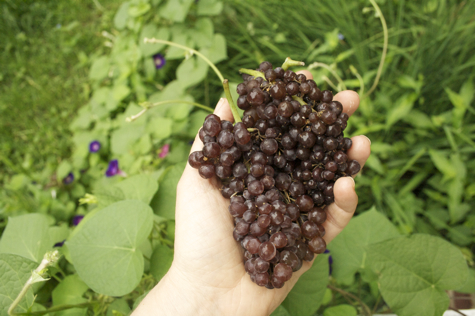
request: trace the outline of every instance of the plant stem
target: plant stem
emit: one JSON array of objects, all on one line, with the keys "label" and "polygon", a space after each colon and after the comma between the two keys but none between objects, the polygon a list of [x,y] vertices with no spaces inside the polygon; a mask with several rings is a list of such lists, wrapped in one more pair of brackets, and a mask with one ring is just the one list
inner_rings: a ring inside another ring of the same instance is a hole
[{"label": "plant stem", "polygon": [[34,277],[42,274],[47,267],[55,263],[59,258],[59,252],[57,250],[50,252],[46,253],[40,264],[32,273],[30,277],[25,284],[18,295],[15,299],[10,306],[8,310],[8,315],[12,316],[18,314],[13,311],[18,305],[32,285],[33,284],[39,281],[36,279],[35,281]]},{"label": "plant stem", "polygon": [[290,58],[291,57],[287,57],[283,64],[281,68],[285,71],[290,67],[297,66],[305,66],[305,63],[301,61],[295,61]]},{"label": "plant stem", "polygon": [[135,115],[126,118],[126,122],[131,122],[135,120],[141,116],[149,109],[153,107],[171,103],[181,103],[190,104],[210,112],[212,113],[214,110],[211,108],[207,106],[197,103],[189,101],[183,100],[165,100],[167,101],[163,101],[151,104],[147,104],[147,102],[144,106],[144,107],[145,108]]},{"label": "plant stem", "polygon": [[[327,69],[337,80],[339,84],[340,85],[341,85],[343,90],[346,90],[347,88],[340,76],[337,73],[337,72],[328,65],[324,63],[316,62],[315,62],[308,66],[308,70],[319,67]],[[328,77],[327,79],[329,80]],[[337,88],[336,90],[338,90]]]},{"label": "plant stem", "polygon": [[67,304],[55,306],[48,309],[44,311],[40,311],[24,313],[17,313],[14,315],[44,315],[50,313],[64,310],[74,308],[88,307],[94,304],[91,302],[83,302],[85,303],[75,304]]},{"label": "plant stem", "polygon": [[229,84],[228,79],[224,79],[226,80],[223,80],[223,85],[226,97],[230,106],[235,122],[235,124],[241,121],[239,113],[237,110],[236,106],[233,101],[231,93],[229,88]]},{"label": "plant stem", "polygon": [[350,70],[355,77],[357,77],[358,80],[360,84],[360,90],[359,95],[362,96],[363,96],[365,87],[364,88],[364,83],[363,79],[357,70],[353,65],[350,65]]},{"label": "plant stem", "polygon": [[465,316],[469,316],[468,315],[455,308],[451,307],[448,308],[452,310],[453,310],[461,315]]},{"label": "plant stem", "polygon": [[358,297],[353,294],[336,287],[330,284],[328,284],[327,287],[334,291],[338,292],[343,295],[346,295],[352,298],[357,301],[358,301],[362,308],[365,312],[366,315],[371,316],[371,311],[369,307]]},{"label": "plant stem", "polygon": [[250,75],[256,78],[259,77],[266,79],[264,74],[262,72],[255,70],[242,68],[238,70],[240,71],[238,72]]},{"label": "plant stem", "polygon": [[203,59],[214,71],[216,73],[222,83],[224,81],[224,77],[214,64],[205,56],[199,52],[189,47],[185,46],[172,42],[153,38],[149,39],[150,38],[144,38],[144,43],[158,43],[165,44],[183,49],[189,51]]},{"label": "plant stem", "polygon": [[386,57],[388,45],[388,31],[386,21],[382,12],[377,4],[374,0],[369,0],[375,9],[378,14],[379,18],[380,18],[383,29],[384,39],[383,50],[380,62],[375,80],[372,86],[368,92],[363,97],[367,97],[374,91],[378,84],[382,72]]}]

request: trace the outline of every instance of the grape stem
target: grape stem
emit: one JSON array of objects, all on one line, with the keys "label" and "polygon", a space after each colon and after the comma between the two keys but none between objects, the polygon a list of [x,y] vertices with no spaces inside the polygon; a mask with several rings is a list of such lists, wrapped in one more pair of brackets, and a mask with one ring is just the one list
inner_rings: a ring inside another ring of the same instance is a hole
[{"label": "grape stem", "polygon": [[190,104],[199,108],[203,109],[212,113],[214,110],[211,108],[207,106],[197,103],[189,101],[183,100],[167,100],[165,101],[158,102],[156,103],[144,102],[140,104],[143,108],[140,112],[135,115],[126,118],[126,122],[131,122],[135,120],[141,116],[149,109],[153,107],[171,103],[181,103]]},{"label": "grape stem", "polygon": [[238,72],[250,75],[256,78],[260,77],[264,79],[266,79],[264,74],[262,72],[255,70],[242,68],[238,70],[240,71]]},{"label": "grape stem", "polygon": [[293,60],[289,57],[287,57],[283,64],[281,68],[285,71],[288,70],[289,67],[298,66],[305,66],[305,63],[301,61],[297,61]]}]

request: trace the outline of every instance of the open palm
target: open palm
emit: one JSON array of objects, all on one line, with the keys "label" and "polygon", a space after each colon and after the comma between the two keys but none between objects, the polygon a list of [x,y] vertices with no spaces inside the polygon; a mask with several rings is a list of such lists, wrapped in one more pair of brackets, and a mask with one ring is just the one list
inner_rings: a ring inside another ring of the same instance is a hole
[{"label": "open palm", "polygon": [[[135,314],[167,314],[166,310],[173,315],[187,315],[189,310],[187,303],[194,304],[195,314],[218,315],[268,315],[282,302],[302,274],[310,268],[312,263],[304,261],[301,269],[293,274],[292,278],[280,289],[271,290],[255,285],[245,271],[243,263],[243,251],[240,244],[232,237],[233,219],[228,210],[229,200],[223,197],[219,191],[220,183],[216,178],[206,180],[201,178],[197,171],[188,164],[178,185],[176,211],[176,226],[175,255],[172,268],[137,310]],[[350,178],[341,178],[336,181],[334,188],[335,202],[327,208],[327,220],[324,224],[326,234],[324,238],[327,244],[346,226],[355,211],[358,199],[354,189],[354,181]],[[363,166],[370,153],[370,140],[364,136],[352,137],[353,144],[348,153],[349,159],[355,159]],[[354,91],[343,91],[333,98],[343,104],[344,111],[350,115],[356,110],[359,104],[359,97]],[[224,120],[234,121],[226,99],[221,99],[214,113]],[[202,150],[203,144],[197,136],[191,151]],[[172,309],[166,308],[163,304],[173,305]],[[309,72],[303,72],[308,78],[312,78]]]}]

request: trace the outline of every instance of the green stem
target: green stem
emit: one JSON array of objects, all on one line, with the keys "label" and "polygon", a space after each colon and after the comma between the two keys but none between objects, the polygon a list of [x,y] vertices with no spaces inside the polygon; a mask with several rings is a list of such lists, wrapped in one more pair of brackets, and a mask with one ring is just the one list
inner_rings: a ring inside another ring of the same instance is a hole
[{"label": "green stem", "polygon": [[293,97],[292,95],[292,99],[298,101],[301,105],[305,105],[306,103],[302,98],[294,95]]},{"label": "green stem", "polygon": [[203,59],[214,71],[216,73],[222,83],[224,81],[224,77],[214,64],[205,56],[199,52],[189,47],[185,46],[172,42],[153,38],[149,39],[150,38],[144,38],[144,42],[147,43],[158,43],[165,44],[183,49],[184,50],[189,51]]},{"label": "green stem", "polygon": [[67,304],[55,306],[43,311],[39,311],[24,313],[17,313],[14,315],[43,315],[55,312],[73,308],[77,308],[88,307],[94,304],[91,302],[83,302],[85,303],[75,304]]},{"label": "green stem", "polygon": [[283,68],[284,71],[288,70],[289,67],[298,66],[305,66],[305,63],[301,61],[295,61],[293,60],[289,57],[287,57],[283,64],[281,68]]},{"label": "green stem", "polygon": [[236,123],[241,122],[241,120],[238,110],[237,112],[237,108],[233,101],[231,93],[229,88],[229,84],[228,79],[224,79],[226,80],[223,80],[223,85],[226,97],[230,106],[235,122]]},{"label": "green stem", "polygon": [[360,90],[359,95],[362,96],[363,96],[364,92],[364,81],[363,79],[357,70],[353,65],[350,65],[350,70],[355,77],[357,77],[358,80],[360,84]]},{"label": "green stem", "polygon": [[126,118],[126,122],[131,122],[135,120],[141,116],[149,109],[153,107],[171,103],[181,103],[190,104],[199,108],[203,109],[212,113],[214,110],[211,108],[207,106],[197,103],[189,101],[183,100],[165,100],[167,101],[163,101],[151,104],[147,102],[144,103],[144,109],[135,115]]},{"label": "green stem", "polygon": [[264,73],[261,72],[256,70],[242,68],[238,70],[240,71],[238,72],[250,75],[256,78],[259,77],[266,79]]},{"label": "green stem", "polygon": [[333,286],[334,285],[328,284],[327,287],[343,295],[350,297],[355,300],[360,304],[362,308],[365,312],[365,315],[372,316],[370,308],[358,297],[344,290]]},{"label": "green stem", "polygon": [[29,278],[23,287],[18,295],[12,303],[8,309],[8,315],[13,316],[13,315],[19,315],[13,311],[16,308],[32,285],[39,281],[34,279],[35,274],[37,276],[42,274],[47,267],[55,263],[59,258],[59,253],[58,250],[46,253],[39,266],[34,270]]},{"label": "green stem", "polygon": [[323,74],[322,79],[336,91],[340,91],[336,85],[326,76],[324,76]]},{"label": "green stem", "polygon": [[[324,63],[316,62],[315,62],[308,66],[309,71],[311,69],[313,69],[319,67],[327,69],[337,80],[339,84],[340,85],[341,85],[343,90],[346,90],[347,88],[340,76],[337,73],[337,72],[328,65]],[[332,82],[332,84],[334,88],[334,84]]]},{"label": "green stem", "polygon": [[382,12],[377,4],[374,0],[369,0],[375,9],[379,16],[383,29],[384,39],[383,50],[380,62],[375,80],[372,87],[370,89],[364,96],[364,97],[368,97],[376,88],[379,82],[380,77],[382,72],[386,57],[388,46],[388,31],[386,21]]}]

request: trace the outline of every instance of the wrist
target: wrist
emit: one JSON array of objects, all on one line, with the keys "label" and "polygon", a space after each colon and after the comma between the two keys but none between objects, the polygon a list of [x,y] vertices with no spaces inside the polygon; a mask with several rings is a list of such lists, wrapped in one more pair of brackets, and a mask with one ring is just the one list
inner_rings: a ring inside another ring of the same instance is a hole
[{"label": "wrist", "polygon": [[218,296],[214,291],[207,289],[205,285],[198,286],[192,282],[178,269],[173,265],[164,277],[160,281],[147,295],[140,304],[138,308],[134,311],[133,316],[147,315],[224,315],[220,311],[218,300]]}]

